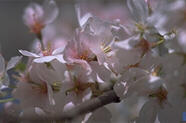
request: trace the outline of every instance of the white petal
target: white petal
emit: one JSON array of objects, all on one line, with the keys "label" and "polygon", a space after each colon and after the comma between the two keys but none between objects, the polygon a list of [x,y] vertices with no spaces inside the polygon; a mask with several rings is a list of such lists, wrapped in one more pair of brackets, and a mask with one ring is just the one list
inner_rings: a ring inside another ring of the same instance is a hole
[{"label": "white petal", "polygon": [[124,96],[127,91],[126,82],[119,82],[114,85],[114,90],[116,94],[120,99],[124,99]]},{"label": "white petal", "polygon": [[34,62],[39,63],[50,62],[55,59],[57,58],[54,56],[45,56],[43,57],[42,57],[34,59]]},{"label": "white petal", "polygon": [[64,112],[66,112],[70,110],[75,107],[74,103],[72,102],[67,103],[64,107]]},{"label": "white petal", "polygon": [[94,111],[91,116],[87,122],[88,123],[100,123],[98,122],[105,123],[111,123],[111,120],[112,116],[110,112],[107,108],[103,107],[101,108],[100,108]]},{"label": "white petal", "polygon": [[35,107],[35,113],[39,115],[40,116],[45,116],[46,114],[41,108],[37,107]]},{"label": "white petal", "polygon": [[62,63],[66,63],[66,62],[63,57],[63,55],[56,55],[55,57],[58,61]]},{"label": "white petal", "polygon": [[137,123],[154,123],[155,119],[156,121],[157,112],[158,108],[156,104],[153,100],[149,100],[151,101],[146,102],[143,106],[140,112],[139,117],[137,120]]},{"label": "white petal", "polygon": [[89,90],[91,89],[87,89],[86,91],[85,89],[84,96],[82,99],[83,102],[87,100],[90,100],[92,95],[92,91]]},{"label": "white petal", "polygon": [[52,53],[52,55],[56,55],[62,53],[64,51],[65,47],[66,46],[55,49]]},{"label": "white petal", "polygon": [[19,50],[20,53],[25,56],[32,57],[40,57],[40,56],[34,53],[24,50]]},{"label": "white petal", "polygon": [[12,57],[9,61],[7,65],[6,70],[9,70],[16,66],[16,65],[22,58],[22,56],[14,56],[16,57]]},{"label": "white petal", "polygon": [[[97,78],[101,77],[100,78],[99,80],[108,81],[106,82],[110,81],[111,72],[105,67],[103,65],[99,65],[98,62],[90,62],[90,65],[92,69],[92,74],[94,74],[95,78],[97,77],[96,74],[100,77]],[[97,81],[100,82],[102,81]]]},{"label": "white petal", "polygon": [[87,21],[90,17],[93,17],[91,13],[87,13],[82,17],[81,18],[80,5],[76,4],[76,6],[75,6],[78,19],[78,20],[80,27],[84,27],[83,26]]},{"label": "white petal", "polygon": [[47,83],[47,88],[48,94],[49,102],[51,105],[55,105],[55,99],[54,101],[53,91],[50,85]]}]

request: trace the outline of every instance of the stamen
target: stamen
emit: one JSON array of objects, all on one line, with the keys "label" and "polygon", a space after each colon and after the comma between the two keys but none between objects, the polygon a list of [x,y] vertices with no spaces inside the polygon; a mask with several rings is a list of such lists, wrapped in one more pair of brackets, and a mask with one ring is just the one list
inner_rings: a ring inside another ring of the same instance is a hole
[{"label": "stamen", "polygon": [[62,84],[61,82],[55,82],[50,86],[52,86],[52,90],[55,92],[59,92],[61,88]]},{"label": "stamen", "polygon": [[101,46],[101,48],[104,53],[108,53],[112,51],[111,47],[109,46],[107,46],[103,43]]},{"label": "stamen", "polygon": [[73,92],[77,95],[79,95],[83,92],[88,88],[92,86],[92,83],[87,83],[89,82],[85,83],[78,81],[76,77],[74,77],[74,82],[73,80],[74,84],[74,87],[67,90],[65,93],[67,95],[71,92]]},{"label": "stamen", "polygon": [[52,48],[48,47],[46,50],[42,51],[43,56],[48,56],[52,55],[52,50],[53,52]]},{"label": "stamen", "polygon": [[152,70],[151,75],[154,76],[161,76],[162,74],[162,66],[159,65],[157,66]]},{"label": "stamen", "polygon": [[47,94],[48,92],[47,86],[45,82],[41,83],[36,83],[32,81],[30,81],[28,82],[32,85],[32,89],[36,90],[37,91],[42,94]]}]

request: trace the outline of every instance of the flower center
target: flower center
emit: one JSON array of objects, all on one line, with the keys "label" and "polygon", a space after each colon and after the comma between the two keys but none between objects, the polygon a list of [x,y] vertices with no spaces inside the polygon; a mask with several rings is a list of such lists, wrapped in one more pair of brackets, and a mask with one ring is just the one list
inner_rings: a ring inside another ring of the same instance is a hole
[{"label": "flower center", "polygon": [[149,97],[156,97],[158,100],[161,105],[167,98],[168,93],[166,89],[162,87],[160,87],[157,91],[149,95]]},{"label": "flower center", "polygon": [[107,46],[103,43],[101,46],[102,51],[107,54],[108,53],[112,51],[111,47],[109,46]]},{"label": "flower center", "polygon": [[159,65],[157,66],[152,70],[151,75],[154,76],[161,76],[163,74],[162,71],[162,67]]},{"label": "flower center", "polygon": [[32,85],[32,89],[33,89],[37,91],[42,94],[47,94],[48,93],[47,84],[44,82],[40,83],[30,82]]},{"label": "flower center", "polygon": [[36,33],[34,34],[38,34],[42,32],[41,31],[44,27],[44,25],[36,19],[36,14],[33,14],[33,19],[34,23],[31,27],[31,32]]},{"label": "flower center", "polygon": [[74,78],[74,82],[73,80],[74,84],[74,87],[69,89],[66,91],[66,95],[67,95],[71,92],[73,92],[77,95],[81,95],[86,89],[92,86],[92,83],[88,83],[87,81],[87,83],[81,82],[75,77]]},{"label": "flower center", "polygon": [[88,51],[87,50],[83,52],[79,57],[80,59],[88,61]]},{"label": "flower center", "polygon": [[52,55],[53,50],[52,49],[51,47],[48,47],[46,50],[42,51],[43,56],[48,56]]},{"label": "flower center", "polygon": [[134,47],[140,47],[142,51],[141,57],[143,57],[151,48],[151,46],[149,42],[143,38],[144,39],[140,40],[140,42]]},{"label": "flower center", "polygon": [[34,34],[39,34],[44,26],[44,25],[41,24],[37,22],[35,22],[33,26],[31,28],[31,32],[36,33]]},{"label": "flower center", "polygon": [[87,51],[83,51],[85,52],[81,53],[80,57],[79,55],[78,58],[84,60],[88,62],[95,61],[97,60],[96,56],[91,55],[93,56],[89,55],[92,54],[90,52],[86,50]]},{"label": "flower center", "polygon": [[62,84],[61,82],[54,82],[51,86],[53,91],[55,92],[59,92],[61,88]]}]

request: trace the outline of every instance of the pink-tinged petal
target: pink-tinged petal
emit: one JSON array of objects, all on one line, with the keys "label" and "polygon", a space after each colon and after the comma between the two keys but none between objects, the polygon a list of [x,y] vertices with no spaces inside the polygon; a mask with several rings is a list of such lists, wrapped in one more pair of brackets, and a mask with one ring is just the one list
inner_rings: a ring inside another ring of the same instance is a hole
[{"label": "pink-tinged petal", "polygon": [[20,53],[25,56],[32,57],[37,57],[35,58],[39,57],[40,57],[40,56],[34,53],[24,50],[19,50]]},{"label": "pink-tinged petal", "polygon": [[51,62],[53,60],[57,58],[54,56],[45,56],[43,57],[42,57],[34,59],[34,62],[39,63]]},{"label": "pink-tinged petal", "polygon": [[16,66],[16,64],[18,64],[22,58],[22,56],[14,56],[16,57],[12,57],[7,64],[6,70],[8,71],[9,70]]},{"label": "pink-tinged petal", "polygon": [[97,57],[99,64],[102,64],[105,60],[105,56],[102,49],[101,50],[101,45],[98,38],[95,36],[91,35],[84,33],[86,34],[82,34],[81,37],[83,40],[84,38],[84,42],[86,45],[91,51],[93,53],[96,55],[97,55]]},{"label": "pink-tinged petal", "polygon": [[25,10],[23,17],[23,20],[26,26],[27,25],[29,27],[33,26],[35,23],[39,23],[42,22],[43,18],[42,20],[44,13],[42,6],[40,6],[40,5],[35,3],[31,3]]},{"label": "pink-tinged petal", "polygon": [[77,44],[79,43],[73,40],[72,40],[69,42],[68,43],[64,51],[64,55],[66,61],[67,60],[70,58],[78,58],[78,47]]},{"label": "pink-tinged petal", "polygon": [[84,60],[74,59],[74,61],[72,62],[82,65],[83,68],[87,70],[87,74],[89,75],[92,71],[92,69],[90,65],[85,61]]},{"label": "pink-tinged petal", "polygon": [[80,5],[76,4],[75,8],[76,10],[78,20],[80,27],[84,27],[82,26],[87,22],[90,17],[93,17],[91,13],[86,13],[85,16],[84,14],[82,18],[81,15]]}]

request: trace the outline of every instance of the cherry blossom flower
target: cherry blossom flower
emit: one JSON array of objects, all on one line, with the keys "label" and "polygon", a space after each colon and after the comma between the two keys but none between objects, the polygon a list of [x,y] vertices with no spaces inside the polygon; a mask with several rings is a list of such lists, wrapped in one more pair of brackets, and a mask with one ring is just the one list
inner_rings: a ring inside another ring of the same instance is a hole
[{"label": "cherry blossom flower", "polygon": [[87,70],[89,74],[91,73],[92,69],[89,63],[89,62],[97,60],[96,59],[96,57],[90,49],[87,43],[85,42],[87,41],[84,35],[87,35],[83,33],[82,33],[78,31],[77,31],[74,39],[68,42],[68,43],[65,49],[64,54],[65,60],[70,64],[74,63],[82,65],[83,69],[84,67],[86,71]]},{"label": "cherry blossom flower", "polygon": [[43,5],[43,6],[40,5],[35,3],[31,3],[25,10],[25,12],[23,16],[23,18],[25,25],[26,25],[30,28],[31,32],[38,34],[41,33],[42,28],[43,28],[48,24],[53,22],[56,18],[58,14],[58,9],[55,2],[53,1],[55,0],[46,0]]},{"label": "cherry blossom flower", "polygon": [[82,70],[82,68],[77,66],[77,67],[72,70],[70,70],[67,74],[67,78],[65,82],[64,81],[64,86],[62,87],[64,87],[66,91],[65,92],[69,101],[73,103],[75,105],[80,104],[80,103],[85,101],[91,99],[92,93],[92,92],[91,88],[94,82],[90,79],[89,75],[87,75],[85,71]]},{"label": "cherry blossom flower", "polygon": [[64,49],[64,47],[56,48],[58,49],[53,50],[49,47],[50,48],[45,49],[47,50],[41,51],[41,53],[37,54],[24,50],[19,50],[19,51],[22,55],[34,58],[34,59],[33,61],[37,63],[40,63],[49,62],[55,59],[56,59],[60,62],[63,63],[65,62],[63,58],[63,54],[62,53]]},{"label": "cherry blossom flower", "polygon": [[[23,110],[27,110],[29,108],[33,108],[38,107],[44,110],[44,112],[50,111],[49,112],[53,114],[55,110],[61,112],[63,111],[63,107],[65,104],[65,100],[63,100],[65,97],[65,93],[60,93],[61,86],[63,81],[65,80],[64,76],[62,76],[62,72],[63,74],[65,70],[65,65],[63,65],[57,61],[54,61],[50,64],[56,67],[52,68],[53,69],[48,68],[45,64],[38,64],[34,63],[25,74],[21,75],[21,77],[18,77],[19,81],[16,88],[13,93],[14,97],[20,100],[21,102],[21,106]],[[62,107],[59,110],[58,106]],[[59,68],[61,68],[60,70],[59,72]],[[57,67],[58,69],[55,68]]]}]

